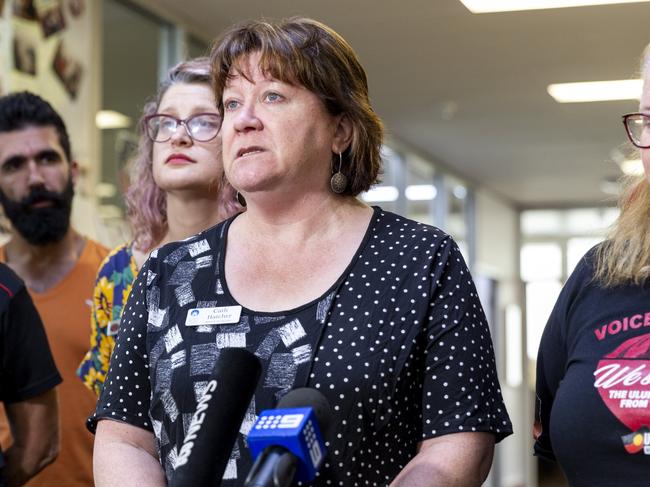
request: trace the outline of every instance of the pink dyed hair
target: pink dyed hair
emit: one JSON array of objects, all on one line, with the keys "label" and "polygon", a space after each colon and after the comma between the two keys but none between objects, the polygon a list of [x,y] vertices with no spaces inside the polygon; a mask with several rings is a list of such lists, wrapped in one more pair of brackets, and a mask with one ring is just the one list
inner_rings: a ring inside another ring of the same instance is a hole
[{"label": "pink dyed hair", "polygon": [[[149,251],[161,241],[168,229],[166,209],[166,194],[154,181],[152,169],[152,157],[153,143],[146,133],[144,118],[156,112],[163,96],[172,85],[180,83],[195,83],[211,85],[210,63],[208,58],[202,57],[179,63],[168,72],[166,78],[160,83],[158,91],[154,99],[145,104],[139,126],[139,145],[135,156],[130,162],[130,183],[125,195],[127,214],[134,238],[134,248],[144,252]],[[229,184],[222,172],[218,189],[220,194],[217,209],[220,219],[224,219],[242,210],[236,201],[234,188]]]}]

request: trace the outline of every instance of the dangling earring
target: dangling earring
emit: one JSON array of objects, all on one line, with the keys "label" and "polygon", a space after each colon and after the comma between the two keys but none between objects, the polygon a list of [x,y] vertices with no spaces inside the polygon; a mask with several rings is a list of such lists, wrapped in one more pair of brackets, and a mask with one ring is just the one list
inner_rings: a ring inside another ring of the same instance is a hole
[{"label": "dangling earring", "polygon": [[245,208],[247,205],[247,203],[243,195],[238,191],[236,193],[236,199],[237,201],[240,205],[241,206]]},{"label": "dangling earring", "polygon": [[337,172],[333,174],[330,181],[330,185],[333,192],[337,194],[340,194],[344,192],[347,186],[347,177],[341,172],[342,160],[342,154],[343,153],[339,152],[339,163]]}]

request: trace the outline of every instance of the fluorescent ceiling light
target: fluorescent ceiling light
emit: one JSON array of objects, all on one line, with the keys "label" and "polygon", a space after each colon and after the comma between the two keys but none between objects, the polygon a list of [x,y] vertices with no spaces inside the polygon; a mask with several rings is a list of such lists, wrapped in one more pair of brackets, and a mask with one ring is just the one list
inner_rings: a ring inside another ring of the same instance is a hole
[{"label": "fluorescent ceiling light", "polygon": [[599,101],[622,100],[639,100],[642,90],[642,80],[638,79],[626,80],[598,81],[587,82],[569,83],[552,84],[548,86],[547,91],[557,102],[562,103],[593,102]]},{"label": "fluorescent ceiling light", "polygon": [[625,160],[620,163],[620,167],[623,173],[627,175],[634,176],[639,176],[643,174],[644,170],[643,165],[641,159],[628,159],[630,160]]},{"label": "fluorescent ceiling light", "polygon": [[372,188],[368,191],[362,195],[363,200],[367,202],[390,202],[398,200],[399,193],[398,189],[393,186],[377,186]]},{"label": "fluorescent ceiling light", "polygon": [[563,8],[615,4],[648,2],[649,0],[460,0],[470,12],[475,14],[486,13],[512,11],[533,10]]},{"label": "fluorescent ceiling light", "polygon": [[432,185],[411,185],[406,187],[405,191],[405,195],[408,200],[415,201],[419,201],[432,200],[436,197],[437,193],[436,188]]},{"label": "fluorescent ceiling light", "polygon": [[100,129],[112,129],[127,128],[131,126],[131,121],[130,117],[118,112],[111,110],[102,110],[97,113],[95,118],[96,126]]}]

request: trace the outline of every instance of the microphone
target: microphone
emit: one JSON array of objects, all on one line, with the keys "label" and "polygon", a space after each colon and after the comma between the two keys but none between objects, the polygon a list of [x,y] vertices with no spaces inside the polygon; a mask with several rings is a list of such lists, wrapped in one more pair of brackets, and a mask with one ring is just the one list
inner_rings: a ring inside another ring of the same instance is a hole
[{"label": "microphone", "polygon": [[245,487],[280,487],[291,486],[294,480],[305,482],[313,481],[318,470],[322,466],[326,453],[326,449],[321,431],[328,433],[331,421],[331,410],[327,399],[317,390],[309,388],[300,388],[291,391],[281,399],[276,409],[263,411],[249,433],[247,440],[250,451],[256,460],[244,483]]},{"label": "microphone", "polygon": [[261,374],[261,365],[259,359],[252,353],[240,348],[224,348],[220,352],[211,377],[203,395],[200,399],[177,457],[175,472],[170,485],[174,487],[205,486],[219,486],[226,468],[242,422],[252,398]]}]

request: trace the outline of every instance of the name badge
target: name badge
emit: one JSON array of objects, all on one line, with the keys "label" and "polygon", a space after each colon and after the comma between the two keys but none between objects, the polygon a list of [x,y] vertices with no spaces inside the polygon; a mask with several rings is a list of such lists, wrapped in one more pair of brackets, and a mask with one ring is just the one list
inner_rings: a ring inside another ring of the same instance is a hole
[{"label": "name badge", "polygon": [[239,323],[242,306],[225,306],[223,307],[201,308],[196,308],[188,310],[185,325],[189,326],[214,325]]},{"label": "name badge", "polygon": [[118,320],[113,320],[108,323],[106,330],[106,335],[109,336],[114,336],[118,333],[120,325],[120,319],[116,319]]}]

